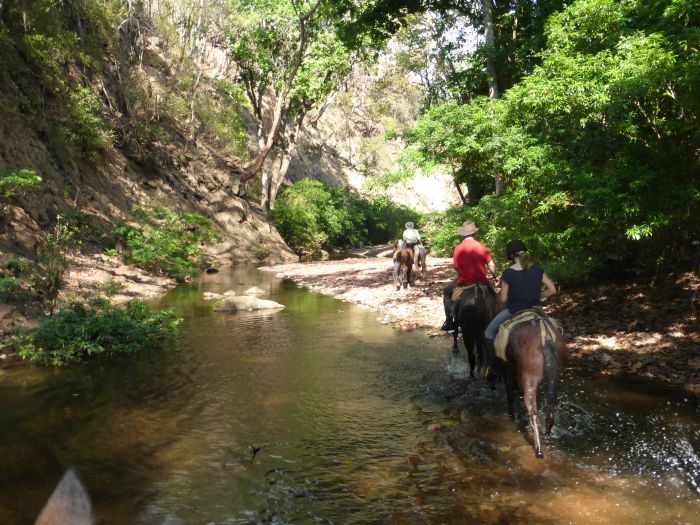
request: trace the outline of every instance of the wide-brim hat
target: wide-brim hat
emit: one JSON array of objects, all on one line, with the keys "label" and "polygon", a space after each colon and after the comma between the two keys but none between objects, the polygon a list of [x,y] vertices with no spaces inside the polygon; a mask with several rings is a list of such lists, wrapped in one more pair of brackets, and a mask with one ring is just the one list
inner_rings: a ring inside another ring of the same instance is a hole
[{"label": "wide-brim hat", "polygon": [[471,235],[472,235],[479,231],[474,222],[470,221],[466,221],[459,227],[458,231],[460,235],[465,237]]},{"label": "wide-brim hat", "polygon": [[414,223],[412,222],[408,222],[405,224],[405,228],[408,229],[413,229],[414,227]]}]

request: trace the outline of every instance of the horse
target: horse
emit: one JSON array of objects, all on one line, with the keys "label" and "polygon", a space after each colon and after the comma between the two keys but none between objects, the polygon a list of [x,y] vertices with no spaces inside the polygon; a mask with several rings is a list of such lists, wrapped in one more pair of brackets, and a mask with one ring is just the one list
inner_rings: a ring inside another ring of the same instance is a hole
[{"label": "horse", "polygon": [[403,245],[397,240],[394,245],[395,250],[392,258],[394,262],[394,267],[393,272],[394,280],[398,290],[408,287],[410,283],[410,279],[413,265],[414,252],[412,248],[408,247],[400,247]]},{"label": "horse", "polygon": [[427,269],[426,262],[427,252],[425,248],[422,244],[417,244],[417,253],[418,255],[416,259],[416,271],[421,271],[421,277],[424,281],[427,275]]},{"label": "horse", "polygon": [[543,384],[545,396],[544,405],[546,435],[550,435],[554,420],[553,412],[557,403],[559,390],[568,355],[563,338],[557,331],[554,341],[551,335],[547,334],[543,345],[540,324],[547,321],[543,317],[539,321],[527,322],[516,325],[511,331],[506,349],[506,362],[501,361],[505,368],[505,383],[509,413],[512,420],[515,420],[515,406],[516,388],[520,389],[533,431],[535,456],[543,459],[538,423],[537,390]]},{"label": "horse", "polygon": [[[479,370],[485,365],[484,349],[485,343],[484,331],[495,315],[497,304],[496,296],[487,285],[478,285],[474,284],[465,289],[453,307],[455,323],[461,331],[464,345],[467,351],[470,370],[470,377],[474,379],[477,364]],[[452,351],[455,356],[459,353],[458,342],[458,330],[454,330],[453,335],[453,346]]]}]

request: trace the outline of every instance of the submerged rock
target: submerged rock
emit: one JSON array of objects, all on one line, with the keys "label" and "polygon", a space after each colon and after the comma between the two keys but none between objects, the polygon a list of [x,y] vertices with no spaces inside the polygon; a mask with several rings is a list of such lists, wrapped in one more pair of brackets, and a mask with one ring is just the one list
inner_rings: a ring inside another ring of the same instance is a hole
[{"label": "submerged rock", "polygon": [[248,296],[253,296],[262,295],[266,293],[265,291],[257,287],[254,286],[249,288],[243,292],[243,295]]},{"label": "submerged rock", "polygon": [[210,292],[204,292],[203,297],[206,300],[218,300],[223,298],[224,296],[221,294]]},{"label": "submerged rock", "polygon": [[253,296],[226,296],[215,309],[216,311],[231,312],[235,312],[241,310],[252,310],[275,309],[280,309],[285,307],[284,305],[268,300],[260,299]]}]

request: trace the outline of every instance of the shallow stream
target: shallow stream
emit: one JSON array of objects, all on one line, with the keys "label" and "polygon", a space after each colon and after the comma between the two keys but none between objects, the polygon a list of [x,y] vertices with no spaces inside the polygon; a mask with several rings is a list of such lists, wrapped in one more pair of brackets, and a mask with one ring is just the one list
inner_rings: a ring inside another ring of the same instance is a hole
[{"label": "shallow stream", "polygon": [[[0,524],[31,524],[65,467],[76,466],[88,485],[99,524],[378,523],[609,524],[700,523],[700,410],[696,401],[664,389],[592,376],[581,370],[568,370],[553,436],[544,440],[544,460],[535,460],[527,430],[508,419],[502,384],[494,393],[480,381],[465,380],[464,360],[450,357],[451,341],[419,332],[401,333],[378,323],[374,312],[302,289],[252,267],[238,267],[173,290],[159,304],[176,306],[185,320],[180,348],[54,370],[20,366],[4,370],[0,382]],[[287,308],[276,312],[216,313],[202,297],[202,292],[242,291],[256,285]]]}]

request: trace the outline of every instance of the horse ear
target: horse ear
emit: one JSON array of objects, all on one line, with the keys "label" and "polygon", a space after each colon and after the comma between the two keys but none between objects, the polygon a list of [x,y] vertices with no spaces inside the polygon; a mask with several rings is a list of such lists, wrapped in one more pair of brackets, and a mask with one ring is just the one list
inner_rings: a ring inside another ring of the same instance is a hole
[{"label": "horse ear", "polygon": [[55,489],[36,521],[34,525],[95,525],[90,499],[86,489],[78,474],[73,469],[69,469],[64,475]]}]

